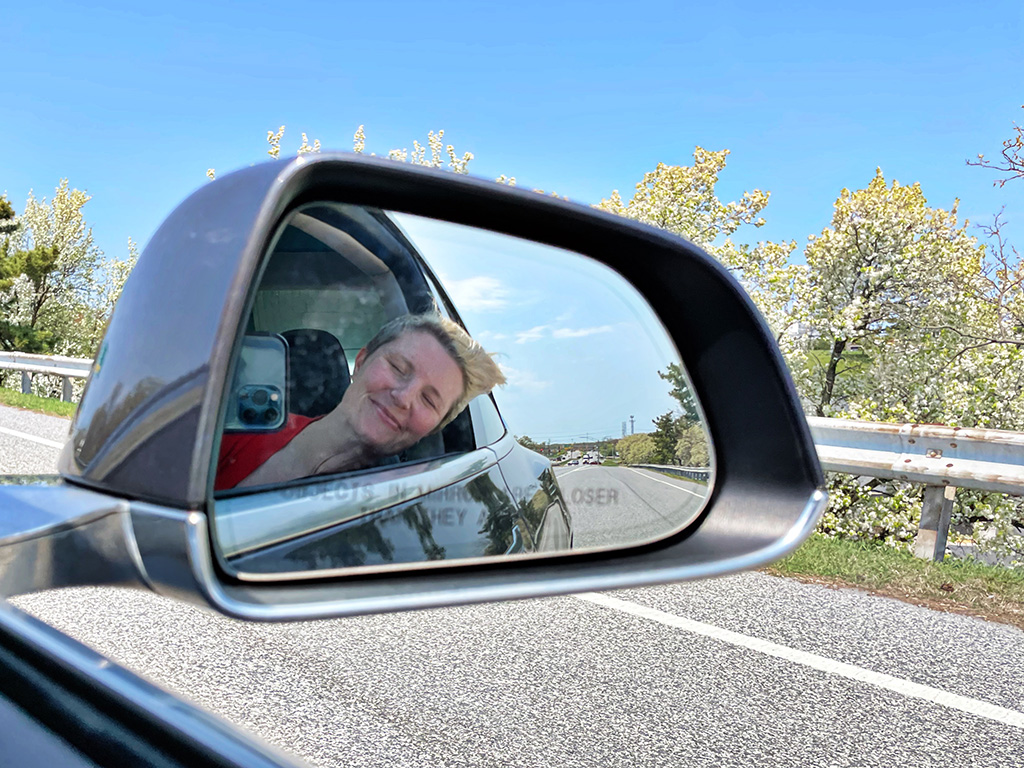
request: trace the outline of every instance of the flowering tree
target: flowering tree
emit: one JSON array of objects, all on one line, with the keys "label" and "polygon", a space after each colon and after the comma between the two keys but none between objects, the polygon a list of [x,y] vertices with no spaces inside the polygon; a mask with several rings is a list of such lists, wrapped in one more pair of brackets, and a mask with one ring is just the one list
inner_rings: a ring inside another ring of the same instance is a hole
[{"label": "flowering tree", "polygon": [[52,200],[38,199],[30,193],[22,215],[15,218],[9,203],[0,212],[7,223],[0,231],[0,342],[3,346],[28,351],[91,356],[102,334],[107,319],[126,276],[134,261],[133,243],[129,242],[129,258],[123,261],[107,260],[93,242],[92,229],[85,222],[82,209],[91,198],[87,193],[70,187],[66,178],[57,186]]},{"label": "flowering tree", "polygon": [[766,222],[760,215],[769,202],[770,192],[757,189],[744,193],[739,201],[723,202],[717,197],[716,188],[720,174],[726,167],[729,150],[710,151],[698,146],[693,151],[694,165],[669,165],[660,163],[637,184],[632,198],[626,203],[617,190],[598,204],[597,208],[661,228],[681,236],[702,247],[716,257],[740,279],[775,332],[778,340],[785,346],[792,337],[787,333],[795,321],[790,311],[794,296],[801,286],[804,270],[802,266],[789,264],[789,258],[796,245],[795,241],[786,243],[760,242],[755,246],[733,242],[732,237],[743,225],[761,226]]},{"label": "flowering tree", "polygon": [[844,189],[835,203],[832,223],[818,236],[812,236],[805,252],[807,267],[804,290],[795,309],[815,342],[795,369],[800,391],[810,400],[817,416],[846,414],[857,399],[880,396],[875,418],[900,416],[907,420],[934,420],[930,402],[937,393],[921,394],[935,365],[946,364],[941,352],[955,342],[944,330],[964,325],[967,310],[965,298],[959,287],[972,281],[980,267],[983,251],[958,220],[955,203],[951,211],[929,207],[919,185],[888,184],[879,169],[867,188],[853,192]]},{"label": "flowering tree", "polygon": [[653,437],[646,433],[636,433],[620,439],[617,445],[617,450],[621,461],[625,464],[643,464],[651,462],[657,450]]},{"label": "flowering tree", "polygon": [[[806,289],[793,309],[812,332],[812,347],[790,361],[801,392],[818,415],[838,415],[871,420],[1024,429],[1024,327],[1020,324],[1022,275],[1018,259],[998,235],[986,247],[968,232],[969,223],[958,221],[956,203],[949,211],[928,206],[919,185],[888,184],[879,170],[866,188],[852,192],[844,189],[836,203],[832,223],[804,250],[808,267]],[[822,531],[847,538],[868,538],[896,544],[910,541],[916,533],[921,507],[921,487],[895,481],[860,481],[841,474],[829,477],[830,506],[822,521]],[[1020,498],[959,490],[953,522],[986,549],[1017,557],[1021,555],[1021,539],[1011,534],[1024,515]]]},{"label": "flowering tree", "polygon": [[679,465],[690,467],[710,467],[709,447],[705,430],[701,424],[693,424],[681,430],[675,448],[675,458]]},{"label": "flowering tree", "polygon": [[[1006,236],[1004,215],[1001,211],[993,217],[992,223],[978,226],[988,244],[979,279],[972,286],[972,321],[968,327],[955,330],[962,336],[968,361],[990,372],[981,382],[983,387],[963,385],[962,398],[973,402],[978,408],[978,424],[1024,431],[1024,407],[1020,403],[1024,389],[1024,263],[1019,252]],[[1010,181],[1024,179],[1024,128],[1015,123],[1011,137],[1002,142],[1002,161],[992,162],[979,153],[978,160],[967,163],[998,171],[1002,177],[993,183],[1001,187]]]},{"label": "flowering tree", "polygon": [[[429,131],[426,146],[414,140],[412,153],[406,148],[390,150],[387,154],[388,159],[436,168],[445,168],[444,157],[448,159],[447,168],[457,173],[466,174],[469,162],[473,159],[473,154],[468,152],[459,156],[451,144],[445,145],[443,141],[444,131]],[[275,159],[280,157],[281,145],[286,129],[282,124],[277,131],[267,131],[268,155]],[[301,133],[302,142],[296,151],[298,155],[321,152],[321,142],[316,138],[311,145],[306,133]],[[353,137],[353,152],[360,154],[364,153],[366,141],[364,126],[360,124]],[[515,183],[515,179],[502,176],[497,180],[501,183]],[[215,169],[209,168],[206,173],[209,179],[214,180],[216,175]],[[429,149],[430,155],[426,154]]]},{"label": "flowering tree", "polygon": [[693,166],[676,166],[660,163],[637,184],[632,198],[625,203],[617,189],[595,207],[670,231],[706,248],[724,245],[720,238],[728,238],[743,224],[763,225],[765,220],[758,215],[768,203],[770,193],[759,190],[744,193],[742,200],[722,204],[715,192],[719,174],[725,167],[729,150],[709,151],[697,146],[693,152],[694,162]]}]

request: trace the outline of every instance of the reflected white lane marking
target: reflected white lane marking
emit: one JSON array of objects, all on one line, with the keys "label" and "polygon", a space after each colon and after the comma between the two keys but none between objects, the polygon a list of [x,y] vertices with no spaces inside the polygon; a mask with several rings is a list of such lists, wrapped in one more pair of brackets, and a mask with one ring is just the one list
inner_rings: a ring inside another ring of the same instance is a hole
[{"label": "reflected white lane marking", "polygon": [[660,482],[678,490],[688,493],[701,498],[705,498],[707,494],[698,493],[688,489],[668,482],[659,478],[653,476],[649,473],[629,467],[630,471],[637,473],[648,479]]},{"label": "reflected white lane marking", "polygon": [[779,658],[791,662],[895,692],[899,694],[937,704],[991,720],[1024,729],[1024,713],[863,668],[707,624],[695,621],[599,593],[584,593],[575,597],[598,605]]},{"label": "reflected white lane marking", "polygon": [[63,448],[64,443],[50,440],[26,433],[2,427],[0,427],[0,433],[34,442],[43,445],[59,449]]},{"label": "reflected white lane marking", "polygon": [[560,477],[563,477],[574,472],[579,471],[582,467],[576,466],[578,467],[573,468],[573,469],[562,472],[558,475],[556,476]]}]

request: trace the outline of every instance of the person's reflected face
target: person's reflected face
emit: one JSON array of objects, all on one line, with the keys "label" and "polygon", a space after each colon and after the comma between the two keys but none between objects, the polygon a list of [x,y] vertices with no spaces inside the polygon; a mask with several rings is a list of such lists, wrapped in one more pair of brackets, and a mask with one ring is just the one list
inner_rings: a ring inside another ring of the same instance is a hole
[{"label": "person's reflected face", "polygon": [[352,381],[343,398],[341,406],[353,431],[372,450],[382,455],[398,453],[432,432],[463,393],[463,377],[459,366],[430,333],[410,330],[368,355],[364,347],[356,357]]}]

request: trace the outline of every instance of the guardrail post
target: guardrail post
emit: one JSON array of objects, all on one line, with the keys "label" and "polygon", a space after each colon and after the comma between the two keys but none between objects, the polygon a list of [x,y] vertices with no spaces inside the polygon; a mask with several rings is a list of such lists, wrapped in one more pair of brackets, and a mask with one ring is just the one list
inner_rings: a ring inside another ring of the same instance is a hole
[{"label": "guardrail post", "polygon": [[956,488],[951,486],[940,486],[930,485],[925,487],[919,529],[914,545],[914,553],[916,557],[940,561],[944,557]]},{"label": "guardrail post", "polygon": [[21,378],[21,388],[22,394],[31,394],[31,390],[32,378],[30,373],[23,370]]},{"label": "guardrail post", "polygon": [[62,376],[62,400],[65,402],[72,402],[72,397],[73,393],[71,381],[69,376]]}]

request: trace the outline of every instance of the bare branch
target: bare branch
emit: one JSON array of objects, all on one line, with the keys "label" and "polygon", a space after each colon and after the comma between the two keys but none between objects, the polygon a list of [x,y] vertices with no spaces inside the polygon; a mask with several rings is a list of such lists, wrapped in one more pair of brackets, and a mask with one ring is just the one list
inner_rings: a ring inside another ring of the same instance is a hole
[{"label": "bare branch", "polygon": [[998,179],[993,182],[994,186],[1003,187],[1007,182],[1015,179],[1024,178],[1024,128],[1014,122],[1014,135],[1004,141],[1001,148],[1002,161],[994,162],[985,158],[983,154],[979,154],[976,160],[966,160],[967,165],[987,168],[1003,174],[1008,174],[1007,178]]}]

